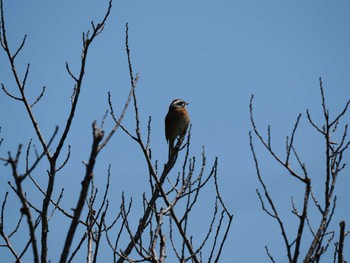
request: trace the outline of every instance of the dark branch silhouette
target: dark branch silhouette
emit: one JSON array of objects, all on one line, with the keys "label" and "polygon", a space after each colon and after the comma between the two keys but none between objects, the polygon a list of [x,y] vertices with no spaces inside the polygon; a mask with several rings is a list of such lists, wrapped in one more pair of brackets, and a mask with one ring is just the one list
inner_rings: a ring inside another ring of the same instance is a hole
[{"label": "dark branch silhouette", "polygon": [[[315,196],[312,186],[312,178],[307,169],[307,165],[302,161],[294,143],[299,122],[302,115],[299,114],[291,134],[286,140],[286,153],[285,162],[275,151],[271,145],[271,138],[270,125],[268,128],[268,137],[264,139],[257,127],[255,123],[253,112],[253,96],[251,97],[250,106],[250,115],[253,132],[249,132],[251,150],[255,163],[257,175],[264,192],[264,198],[258,189],[257,192],[262,208],[268,215],[276,220],[279,226],[284,242],[289,262],[297,262],[300,255],[301,244],[308,228],[313,237],[312,242],[309,244],[307,253],[303,256],[303,262],[318,262],[322,256],[327,250],[334,236],[334,232],[329,231],[329,226],[336,208],[336,197],[334,193],[337,177],[346,165],[343,161],[343,154],[348,148],[350,141],[346,139],[348,123],[344,126],[344,130],[339,143],[332,142],[331,138],[336,133],[340,121],[347,111],[350,101],[349,99],[341,113],[331,120],[324,93],[322,82],[320,77],[319,83],[321,96],[321,103],[323,111],[324,123],[321,127],[314,122],[309,111],[306,111],[308,121],[315,130],[323,136],[325,143],[325,158],[326,162],[324,198],[324,206],[318,201],[320,198]],[[291,176],[301,182],[304,187],[304,193],[302,205],[302,210],[299,212],[293,198],[292,201],[292,213],[298,218],[299,223],[294,236],[288,235],[286,229],[286,220],[282,218],[278,212],[276,205],[276,201],[271,196],[270,191],[265,183],[259,168],[259,164],[253,141],[253,133],[268,152],[277,162],[288,171]],[[320,213],[320,218],[319,225],[311,225],[308,215],[310,208],[310,195],[313,203]],[[293,156],[300,169],[302,173],[297,173],[289,159]],[[271,262],[274,262],[273,256],[266,246],[266,251]]]}]

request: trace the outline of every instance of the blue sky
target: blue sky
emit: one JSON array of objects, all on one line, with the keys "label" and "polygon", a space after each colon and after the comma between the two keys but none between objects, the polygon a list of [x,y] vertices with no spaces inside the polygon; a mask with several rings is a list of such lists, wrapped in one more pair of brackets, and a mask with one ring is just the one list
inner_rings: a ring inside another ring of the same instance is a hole
[{"label": "blue sky", "polygon": [[[108,107],[107,92],[111,91],[116,111],[121,109],[129,90],[129,79],[125,48],[125,23],[129,22],[129,40],[134,72],[141,73],[137,91],[142,128],[145,137],[148,116],[152,116],[152,146],[153,158],[164,164],[167,157],[167,147],[164,134],[164,118],[170,102],[177,97],[190,102],[188,109],[191,115],[192,129],[191,154],[199,158],[203,144],[206,150],[209,171],[215,157],[219,157],[219,178],[223,197],[235,215],[231,231],[221,262],[268,262],[263,246],[268,245],[277,262],[286,261],[285,252],[277,224],[262,211],[254,189],[259,187],[249,146],[249,101],[251,94],[255,94],[254,105],[256,122],[264,133],[268,124],[272,125],[273,144],[279,154],[284,154],[285,136],[290,134],[298,113],[303,114],[296,140],[296,144],[321,195],[323,184],[322,177],[324,155],[322,140],[307,122],[305,111],[308,107],[318,124],[322,119],[318,78],[322,77],[331,116],[335,116],[350,97],[350,30],[350,3],[346,1],[273,1],[169,1],[115,1],[106,28],[91,47],[87,63],[86,75],[77,113],[67,143],[72,145],[71,161],[57,179],[57,187],[65,187],[67,207],[79,189],[84,170],[81,160],[87,160],[91,144],[91,123],[95,120],[100,121]],[[45,84],[47,94],[33,110],[47,141],[56,124],[63,128],[69,109],[73,84],[65,69],[65,61],[69,63],[74,73],[79,69],[81,50],[81,33],[89,28],[91,21],[100,19],[108,6],[106,1],[66,1],[57,2],[37,1],[4,1],[8,37],[13,50],[18,46],[24,34],[28,35],[25,47],[17,59],[18,70],[23,74],[27,62],[32,63],[26,91],[29,98],[35,99]],[[96,185],[103,187],[108,164],[112,164],[112,192],[109,199],[115,198],[118,207],[121,191],[141,202],[142,191],[147,191],[148,178],[146,164],[137,145],[119,130],[99,157],[96,169]],[[35,136],[23,106],[0,94],[1,136],[5,139],[1,149],[1,157],[6,156],[8,150],[14,152],[19,143],[26,143]],[[263,174],[275,198],[280,200],[279,208],[292,230],[295,219],[291,213],[290,197],[300,195],[303,188],[290,178],[268,155],[262,148],[256,146]],[[350,198],[346,187],[350,184],[349,169],[337,181],[338,208],[334,218],[335,227],[342,218],[350,225],[348,205]],[[12,93],[17,94],[5,54],[0,52],[0,80]],[[12,179],[8,167],[0,167],[0,193],[4,193],[8,187],[6,182]],[[134,127],[133,112],[130,107],[123,124],[132,131]],[[35,177],[45,182],[45,164]],[[16,215],[15,197],[12,193],[10,213]],[[40,194],[34,191],[31,199],[39,204]],[[9,254],[2,250],[3,263],[10,259]],[[114,125],[110,119],[106,122],[106,130]],[[208,194],[208,200],[204,197],[203,203],[213,204]],[[57,252],[53,249],[51,256],[55,258]],[[194,220],[198,220],[201,214],[194,215]],[[60,235],[52,229],[52,236]],[[333,256],[329,253],[326,263]],[[135,211],[135,220],[140,216]],[[349,113],[344,119],[348,123]],[[349,153],[344,158],[349,161]]]}]

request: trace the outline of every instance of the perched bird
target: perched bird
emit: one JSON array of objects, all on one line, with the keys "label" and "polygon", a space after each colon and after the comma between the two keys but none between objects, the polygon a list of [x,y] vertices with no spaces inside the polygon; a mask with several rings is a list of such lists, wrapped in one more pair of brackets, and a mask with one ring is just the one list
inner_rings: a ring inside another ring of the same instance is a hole
[{"label": "perched bird", "polygon": [[174,143],[175,139],[183,134],[187,128],[190,122],[189,114],[188,113],[186,107],[189,103],[186,102],[180,99],[176,99],[171,102],[171,103],[169,107],[169,110],[165,118],[165,133],[166,139],[169,144],[169,160],[174,148]]}]

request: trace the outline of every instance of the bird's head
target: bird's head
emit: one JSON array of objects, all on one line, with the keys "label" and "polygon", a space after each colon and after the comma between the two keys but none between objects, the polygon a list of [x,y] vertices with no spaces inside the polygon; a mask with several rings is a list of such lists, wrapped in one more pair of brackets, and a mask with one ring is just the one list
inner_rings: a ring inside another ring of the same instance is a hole
[{"label": "bird's head", "polygon": [[174,108],[184,108],[190,103],[183,101],[185,100],[179,99],[174,99],[171,104],[170,103],[169,109]]}]

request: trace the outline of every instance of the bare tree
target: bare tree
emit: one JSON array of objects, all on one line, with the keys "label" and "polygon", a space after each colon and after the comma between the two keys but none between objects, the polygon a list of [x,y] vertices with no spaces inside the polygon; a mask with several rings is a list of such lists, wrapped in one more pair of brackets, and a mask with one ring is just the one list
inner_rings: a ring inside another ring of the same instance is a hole
[{"label": "bare tree", "polygon": [[[324,140],[325,152],[325,163],[323,196],[317,196],[313,190],[312,177],[295,146],[296,134],[302,114],[299,114],[293,128],[291,135],[286,137],[285,156],[278,155],[272,146],[271,137],[271,128],[269,125],[267,131],[268,131],[267,138],[264,138],[258,129],[255,122],[253,112],[253,95],[250,101],[250,115],[253,132],[249,132],[251,152],[254,158],[257,175],[262,188],[263,194],[257,189],[257,194],[261,203],[262,209],[277,222],[280,230],[287,254],[288,262],[298,262],[299,257],[303,257],[303,262],[319,262],[322,256],[328,249],[335,236],[335,230],[330,230],[329,227],[336,208],[336,203],[337,199],[335,193],[336,182],[346,165],[343,158],[349,147],[350,141],[347,137],[348,127],[348,123],[342,126],[340,122],[347,112],[350,103],[350,99],[346,104],[342,111],[331,120],[329,108],[327,108],[323,86],[320,77],[319,82],[321,97],[322,112],[324,123],[319,125],[314,122],[309,111],[306,111],[307,120],[315,130]],[[300,210],[292,197],[291,204],[292,214],[295,215],[298,221],[298,226],[294,231],[293,236],[287,234],[286,226],[287,219],[280,216],[277,206],[277,201],[273,199],[269,189],[264,180],[260,168],[253,141],[253,133],[258,139],[258,140],[277,163],[283,167],[293,179],[300,183],[304,190],[301,207]],[[343,253],[344,238],[348,233],[345,232],[345,223],[343,220],[340,224],[340,236],[339,241],[335,245],[334,263],[338,256],[338,262],[344,262]],[[316,208],[319,214],[318,223],[312,224],[310,218],[310,210],[312,205]],[[305,245],[304,237],[309,233],[312,235],[311,242],[307,246],[307,253],[301,256],[301,244]],[[332,141],[336,137],[336,133],[341,128],[343,129],[338,142]],[[267,246],[265,248],[268,256],[272,263],[275,261]]]},{"label": "bare tree", "polygon": [[[73,212],[62,206],[61,202],[64,198],[64,189],[58,189],[55,185],[56,177],[70,160],[71,145],[67,145],[67,137],[70,132],[73,121],[77,118],[76,113],[85,75],[85,69],[90,49],[105,27],[112,8],[112,0],[110,0],[105,14],[98,23],[91,22],[91,28],[82,34],[82,49],[79,73],[74,73],[67,61],[66,68],[68,75],[74,82],[71,99],[71,107],[62,131],[56,126],[50,138],[46,139],[32,109],[38,104],[45,93],[45,86],[33,102],[29,101],[27,94],[28,87],[26,81],[30,73],[30,64],[28,63],[23,77],[18,72],[17,57],[26,45],[26,35],[14,53],[8,40],[3,0],[0,0],[1,17],[0,32],[0,43],[7,57],[15,83],[15,87],[9,87],[2,83],[2,89],[9,98],[21,102],[33,127],[36,138],[40,145],[40,151],[30,140],[25,148],[20,144],[15,152],[9,150],[7,155],[0,158],[9,168],[12,178],[7,179],[10,190],[16,195],[21,206],[17,226],[11,231],[6,225],[6,215],[9,190],[5,194],[2,201],[0,223],[1,249],[7,249],[17,262],[21,262],[25,254],[31,254],[34,262],[46,262],[50,259],[49,252],[55,249],[48,246],[50,221],[54,217],[63,217],[70,222],[65,231],[61,231],[65,238],[59,262],[71,262],[79,252],[86,251],[86,262],[97,262],[101,246],[108,247],[115,262],[165,262],[167,255],[172,252],[179,262],[218,262],[230,228],[233,216],[226,207],[220,193],[217,177],[218,159],[214,160],[210,170],[206,172],[206,160],[204,147],[198,170],[196,158],[190,156],[190,131],[185,131],[178,140],[173,153],[160,172],[158,161],[153,161],[151,147],[151,116],[148,121],[145,141],[142,136],[136,89],[139,74],[134,76],[128,40],[128,27],[126,23],[126,50],[131,84],[129,95],[121,112],[118,117],[113,109],[112,94],[108,93],[109,112],[115,126],[106,132],[103,127],[108,118],[108,113],[103,117],[100,127],[95,120],[92,124],[92,145],[88,160],[85,164],[86,171],[82,177],[81,188],[77,194]],[[110,211],[110,202],[109,198],[111,166],[108,167],[107,182],[103,192],[101,202],[97,201],[98,191],[94,183],[94,171],[99,154],[108,143],[119,128],[138,144],[147,164],[148,178],[151,196],[143,195],[143,208],[139,220],[130,216],[134,200],[126,201],[124,194],[118,211]],[[191,215],[200,201],[202,191],[210,186],[214,189],[215,195],[210,221],[203,237],[191,231]],[[122,120],[132,100],[135,119],[135,132],[123,126]],[[41,185],[32,173],[37,170],[44,159],[48,160],[46,185]],[[28,240],[22,248],[12,242],[13,236],[24,230],[25,220],[29,235]],[[41,206],[36,205],[24,183],[30,182],[42,195]],[[167,177],[172,171],[180,152],[184,153],[182,167],[174,181]],[[107,222],[106,217],[108,211],[116,216],[111,222]],[[130,241],[124,249],[120,243],[121,239]],[[60,193],[58,199],[53,199],[56,192]],[[78,234],[83,230],[83,234],[79,239]],[[19,158],[25,154],[24,161]],[[59,142],[54,146],[54,139]],[[68,152],[61,151],[66,147]],[[25,170],[21,172],[24,163]],[[82,210],[87,206],[87,212]]]}]

